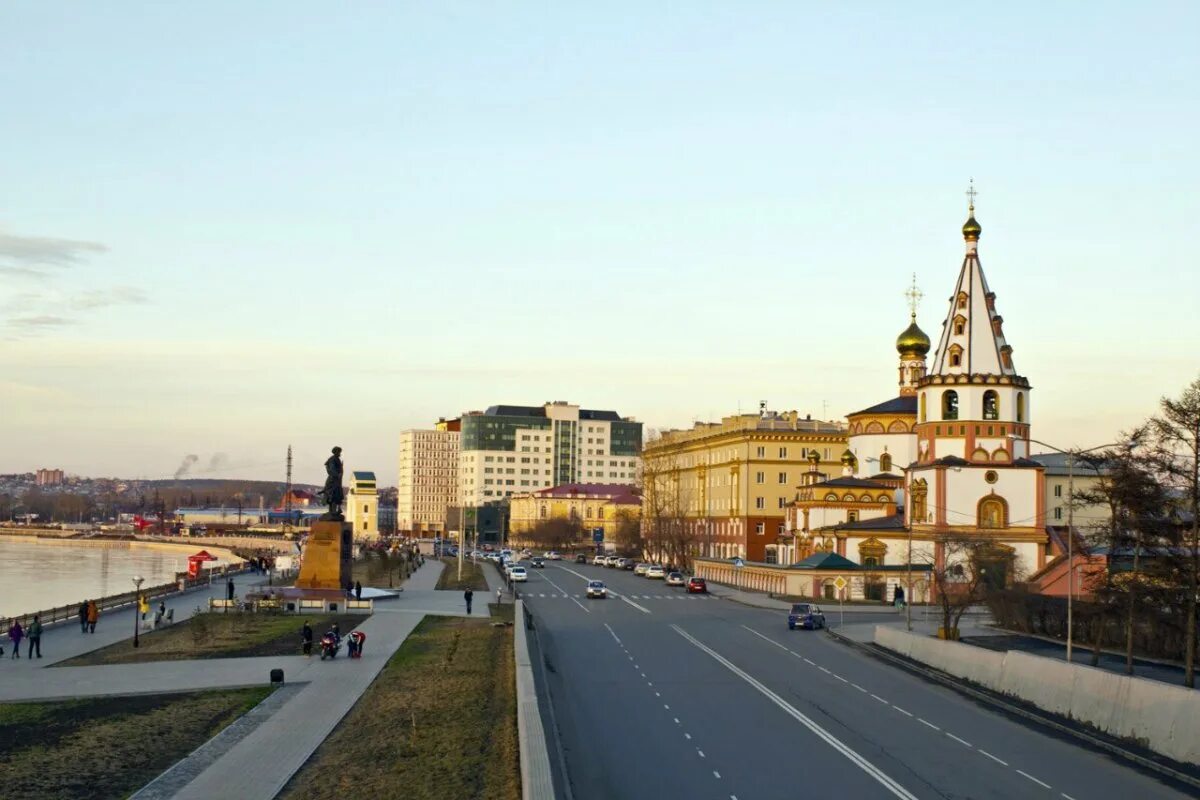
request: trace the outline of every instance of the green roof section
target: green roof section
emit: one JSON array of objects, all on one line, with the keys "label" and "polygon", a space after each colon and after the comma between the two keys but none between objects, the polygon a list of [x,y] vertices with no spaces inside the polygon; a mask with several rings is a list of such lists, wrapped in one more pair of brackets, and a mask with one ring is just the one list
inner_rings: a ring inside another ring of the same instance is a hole
[{"label": "green roof section", "polygon": [[793,569],[856,570],[860,568],[858,564],[838,554],[829,552],[821,552],[813,554],[799,562],[792,565]]}]

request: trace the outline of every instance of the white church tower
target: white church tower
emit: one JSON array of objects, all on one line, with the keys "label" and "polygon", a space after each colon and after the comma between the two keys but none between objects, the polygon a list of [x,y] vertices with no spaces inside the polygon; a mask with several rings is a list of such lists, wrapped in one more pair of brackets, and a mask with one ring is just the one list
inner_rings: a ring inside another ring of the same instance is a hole
[{"label": "white church tower", "polygon": [[981,227],[974,217],[974,187],[970,191],[969,218],[962,228],[966,251],[931,365],[918,385],[917,460],[907,474],[907,520],[917,539],[952,532],[983,536],[995,542],[1000,550],[1014,554],[1017,573],[1029,574],[1044,563],[1044,485],[1042,465],[1028,459],[1031,413],[1029,381],[1017,373],[994,295],[986,281],[978,254]]}]

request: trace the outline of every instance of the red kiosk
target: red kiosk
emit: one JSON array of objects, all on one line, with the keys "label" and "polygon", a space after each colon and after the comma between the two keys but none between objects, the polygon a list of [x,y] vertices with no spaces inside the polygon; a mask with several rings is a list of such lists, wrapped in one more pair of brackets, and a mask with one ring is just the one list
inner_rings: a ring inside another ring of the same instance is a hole
[{"label": "red kiosk", "polygon": [[192,579],[198,578],[203,567],[203,563],[207,561],[214,561],[219,560],[205,550],[202,550],[197,553],[188,557],[188,577]]}]

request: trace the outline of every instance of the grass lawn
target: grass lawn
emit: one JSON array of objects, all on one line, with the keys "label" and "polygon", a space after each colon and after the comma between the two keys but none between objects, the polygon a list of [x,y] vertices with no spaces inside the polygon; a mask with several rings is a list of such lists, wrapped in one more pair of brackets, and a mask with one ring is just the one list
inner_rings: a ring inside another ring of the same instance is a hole
[{"label": "grass lawn", "polygon": [[0,704],[0,796],[14,798],[71,798],[75,800],[102,800],[127,797],[188,754],[266,697],[272,689],[260,688],[175,694],[100,698],[42,703]]},{"label": "grass lawn", "polygon": [[[491,621],[444,617],[426,617],[408,638],[357,704],[278,796],[286,800],[345,800],[352,797],[416,800],[519,800],[521,794],[517,735],[512,626],[493,627]],[[511,619],[512,606],[505,606]]]},{"label": "grass lawn", "polygon": [[458,580],[458,561],[454,558],[442,558],[441,561],[446,565],[439,577],[435,588],[441,590],[453,590],[464,591],[468,587],[478,592],[488,592],[488,586],[483,573],[483,563],[473,563],[468,559],[463,560],[462,580]]},{"label": "grass lawn", "polygon": [[343,635],[362,623],[370,615],[295,615],[209,612],[196,615],[175,625],[141,635],[139,648],[134,649],[128,639],[59,663],[53,666],[81,666],[205,658],[222,658],[300,654],[300,631],[304,621],[308,620],[314,631],[314,650],[318,648],[319,637],[336,621]]}]

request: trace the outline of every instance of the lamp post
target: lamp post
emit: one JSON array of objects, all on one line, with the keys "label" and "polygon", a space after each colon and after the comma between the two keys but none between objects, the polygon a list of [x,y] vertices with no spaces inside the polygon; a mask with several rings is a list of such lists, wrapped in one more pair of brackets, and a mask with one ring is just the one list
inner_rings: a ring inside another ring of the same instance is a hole
[{"label": "lamp post", "polygon": [[134,622],[135,624],[133,646],[137,649],[140,645],[139,638],[140,624],[139,615],[141,600],[140,588],[145,579],[142,576],[138,575],[132,578],[135,585],[135,597]]},{"label": "lamp post", "polygon": [[1025,439],[1010,434],[1010,439],[1035,443],[1066,456],[1068,475],[1068,516],[1067,551],[1068,581],[1067,616],[1066,659],[1070,664],[1073,653],[1073,602],[1075,566],[1073,559],[1074,528],[1073,523],[1074,499],[1074,467],[1076,457],[1108,448],[1120,446],[1124,443],[1110,443],[1083,449],[1073,448],[1064,450],[1048,443],[1033,438]]}]

